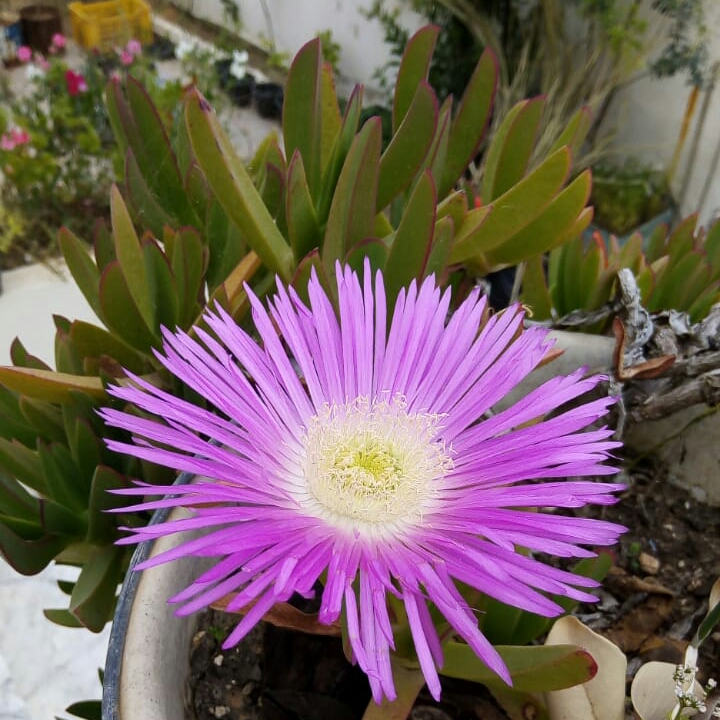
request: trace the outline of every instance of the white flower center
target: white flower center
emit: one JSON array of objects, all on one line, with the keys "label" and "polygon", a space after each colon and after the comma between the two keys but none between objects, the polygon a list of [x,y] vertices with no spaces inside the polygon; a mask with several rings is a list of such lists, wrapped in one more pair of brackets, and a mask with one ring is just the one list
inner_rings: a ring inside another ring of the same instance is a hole
[{"label": "white flower center", "polygon": [[304,474],[309,500],[315,507],[315,511],[334,525],[372,533],[395,530],[401,525],[417,524],[438,494],[438,483],[454,465],[443,442],[437,439],[441,417],[430,413],[408,413],[402,395],[389,400],[358,398],[348,404],[327,406],[308,423],[305,441],[305,463]]}]

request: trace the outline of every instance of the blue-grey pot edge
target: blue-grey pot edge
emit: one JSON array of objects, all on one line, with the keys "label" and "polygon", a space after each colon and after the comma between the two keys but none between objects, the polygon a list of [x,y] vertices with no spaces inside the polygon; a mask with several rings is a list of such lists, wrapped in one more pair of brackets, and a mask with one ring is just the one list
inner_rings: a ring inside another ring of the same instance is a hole
[{"label": "blue-grey pot edge", "polygon": [[[120,681],[125,639],[141,574],[133,569],[140,563],[147,559],[153,546],[153,541],[146,541],[139,544],[133,554],[121,588],[112,623],[107,652],[103,679],[102,720],[119,720]],[[171,508],[164,508],[154,512],[149,525],[157,524],[165,521],[170,513]],[[181,473],[174,484],[181,485],[190,483],[195,476],[189,473]]]}]

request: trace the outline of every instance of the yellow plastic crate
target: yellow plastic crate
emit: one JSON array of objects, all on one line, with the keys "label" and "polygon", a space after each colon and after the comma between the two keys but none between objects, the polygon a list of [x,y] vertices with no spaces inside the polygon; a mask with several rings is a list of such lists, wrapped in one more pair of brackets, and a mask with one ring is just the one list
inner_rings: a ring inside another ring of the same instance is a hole
[{"label": "yellow plastic crate", "polygon": [[151,12],[149,6],[141,0],[107,0],[93,3],[73,2],[68,4],[74,40],[81,46],[89,49],[96,48],[104,51],[123,46],[131,39],[139,40],[143,44],[153,42]]}]

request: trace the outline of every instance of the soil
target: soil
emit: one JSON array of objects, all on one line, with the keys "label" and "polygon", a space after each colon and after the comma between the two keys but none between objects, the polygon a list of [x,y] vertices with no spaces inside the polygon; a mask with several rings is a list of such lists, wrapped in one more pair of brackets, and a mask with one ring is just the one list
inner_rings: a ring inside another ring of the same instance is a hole
[{"label": "soil", "polygon": [[[686,645],[707,611],[707,599],[711,586],[720,574],[720,511],[697,501],[690,492],[669,483],[664,469],[645,461],[633,465],[625,480],[629,484],[617,505],[591,509],[592,515],[621,523],[630,528],[615,549],[615,563],[603,584],[599,604],[580,606],[575,613],[587,625],[619,645],[628,657],[627,690],[640,665],[651,660],[681,663]],[[306,635],[261,623],[240,646],[225,652],[220,646],[237,619],[211,610],[203,616],[193,642],[190,677],[187,688],[187,720],[360,720],[371,694],[363,674],[345,660],[339,639]],[[469,683],[443,679],[443,697],[438,704],[423,690],[410,716],[411,720],[502,720],[508,717],[483,687]],[[720,665],[720,631],[715,631],[700,648],[698,679],[703,683],[712,670],[717,676]]]}]

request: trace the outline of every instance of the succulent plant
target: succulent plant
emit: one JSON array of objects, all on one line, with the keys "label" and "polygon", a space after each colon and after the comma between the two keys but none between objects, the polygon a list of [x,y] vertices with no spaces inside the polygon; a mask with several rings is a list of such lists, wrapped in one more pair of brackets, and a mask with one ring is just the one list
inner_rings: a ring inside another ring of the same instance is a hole
[{"label": "succulent plant", "polygon": [[707,229],[697,227],[697,215],[693,214],[681,221],[671,233],[661,224],[646,240],[636,232],[621,247],[614,236],[606,243],[598,232],[588,242],[581,236],[550,252],[546,275],[542,257],[538,256],[527,261],[522,294],[523,301],[532,307],[536,319],[560,318],[578,310],[595,311],[610,301],[615,291],[615,280],[620,269],[629,267],[635,275],[644,306],[651,312],[673,309],[687,312],[694,323],[706,316],[711,306],[720,300],[720,222],[716,221]]},{"label": "succulent plant", "polygon": [[162,326],[191,329],[205,305],[217,301],[241,322],[246,311],[245,281],[260,295],[270,289],[276,275],[302,289],[313,267],[331,292],[336,261],[358,267],[365,257],[384,272],[387,291],[392,298],[408,281],[433,273],[444,283],[457,268],[475,275],[543,253],[582,230],[591,217],[584,208],[590,185],[585,173],[564,188],[571,166],[571,146],[582,141],[588,117],[580,111],[547,158],[532,159],[543,100],[527,101],[514,108],[484,152],[483,206],[474,207],[463,181],[467,167],[475,160],[492,112],[497,70],[491,53],[484,54],[457,109],[449,98],[440,106],[426,79],[438,29],[425,27],[411,39],[399,70],[392,115],[392,138],[383,152],[379,118],[360,124],[362,88],[354,90],[341,116],[330,67],[322,62],[319,39],[301,49],[290,70],[285,95],[282,148],[276,136],[268,137],[248,164],[241,161],[204,98],[193,89],[188,92],[177,123],[169,131],[144,89],[134,79],[108,85],[107,101],[112,127],[125,158],[123,186],[111,192],[111,228],[96,226],[93,257],[70,231],[60,231],[60,246],[71,274],[103,325],[56,318],[56,372],[14,342],[11,366],[0,370],[0,553],[21,573],[36,573],[53,560],[82,566],[78,582],[61,586],[71,594],[68,610],[47,611],[52,620],[99,630],[112,612],[116,590],[129,560],[129,550],[113,546],[120,525],[139,520],[102,512],[122,500],[105,492],[139,478],[171,482],[158,468],[114,455],[99,440],[112,434],[97,417],[96,407],[114,403],[104,392],[107,381],[123,381],[125,370],[148,377],[174,394],[190,396],[161,370],[151,351],[160,345]]}]

